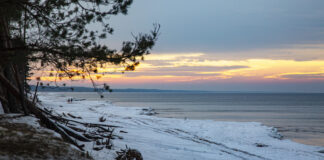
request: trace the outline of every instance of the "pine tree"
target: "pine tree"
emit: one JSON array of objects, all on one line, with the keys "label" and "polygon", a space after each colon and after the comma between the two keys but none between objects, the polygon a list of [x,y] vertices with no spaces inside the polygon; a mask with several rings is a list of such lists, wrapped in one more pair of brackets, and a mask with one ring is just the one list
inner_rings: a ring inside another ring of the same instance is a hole
[{"label": "pine tree", "polygon": [[[104,39],[114,32],[108,22],[110,16],[121,14],[127,14],[128,9],[132,3],[132,0],[0,0],[0,100],[4,110],[6,113],[19,112],[29,113],[25,103],[27,87],[26,83],[29,72],[29,63],[34,63],[39,64],[38,67],[51,67],[60,73],[58,76],[62,77],[66,76],[71,78],[76,75],[85,77],[88,74],[97,72],[97,67],[104,64],[117,65],[124,65],[126,70],[134,70],[144,56],[149,54],[157,39],[159,32],[160,25],[154,25],[154,29],[148,34],[140,34],[134,37],[133,41],[124,41],[120,50],[113,49],[104,44],[97,43],[99,39]],[[92,24],[100,25],[101,30],[93,30],[88,26]],[[76,70],[70,71],[71,67]],[[19,90],[19,95],[15,92]]]}]

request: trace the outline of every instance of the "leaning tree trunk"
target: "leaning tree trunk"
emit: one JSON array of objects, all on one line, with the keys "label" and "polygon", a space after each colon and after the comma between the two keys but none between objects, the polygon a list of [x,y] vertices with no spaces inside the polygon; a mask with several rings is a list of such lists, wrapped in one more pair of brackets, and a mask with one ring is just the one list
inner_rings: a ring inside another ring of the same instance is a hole
[{"label": "leaning tree trunk", "polygon": [[[22,95],[21,97],[17,97],[13,95],[12,96],[12,92],[9,92],[8,88],[5,84],[0,82],[0,101],[2,105],[3,109],[5,113],[20,113],[25,112],[26,115],[27,111],[23,109],[25,108],[23,103],[20,102],[17,98],[23,98],[24,91],[23,86],[25,85],[21,82],[25,82],[21,78],[21,74],[19,70],[18,63],[13,62],[16,58],[16,52],[11,50],[13,47],[13,43],[14,43],[11,37],[10,38],[9,25],[8,18],[0,14],[0,74],[2,75],[19,89]],[[1,14],[3,12],[1,11],[0,11]]]}]

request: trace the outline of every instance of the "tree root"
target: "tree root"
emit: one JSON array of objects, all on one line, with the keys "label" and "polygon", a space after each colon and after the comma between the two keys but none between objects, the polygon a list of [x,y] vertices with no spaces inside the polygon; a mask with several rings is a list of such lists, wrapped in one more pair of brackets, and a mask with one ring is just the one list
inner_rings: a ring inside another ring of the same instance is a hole
[{"label": "tree root", "polygon": [[[57,132],[61,135],[64,140],[74,145],[83,151],[84,145],[79,145],[77,140],[85,142],[89,142],[95,140],[101,139],[103,142],[98,144],[104,145],[107,148],[111,148],[111,139],[113,139],[113,129],[110,130],[109,128],[114,128],[119,127],[117,126],[109,125],[105,124],[87,123],[65,118],[62,116],[56,116],[52,114],[49,110],[40,108],[35,104],[27,98],[21,98],[21,91],[14,86],[7,78],[0,73],[0,82],[4,84],[10,92],[19,100],[26,104],[27,109],[39,119],[41,123],[45,125],[48,128],[53,130]],[[88,132],[75,126],[71,127],[71,123],[68,127],[67,125],[71,122],[81,124],[86,127],[94,128],[98,129],[93,132]],[[82,135],[77,132],[83,132],[83,135]],[[72,114],[72,116],[68,114],[70,117],[74,118]],[[103,127],[107,127],[107,129]],[[109,133],[107,134],[104,133]]]}]

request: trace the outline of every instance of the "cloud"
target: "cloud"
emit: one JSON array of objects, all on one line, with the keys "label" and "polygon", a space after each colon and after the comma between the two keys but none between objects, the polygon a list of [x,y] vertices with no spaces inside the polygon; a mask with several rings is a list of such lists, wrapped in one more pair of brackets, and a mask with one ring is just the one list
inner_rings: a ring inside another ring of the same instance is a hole
[{"label": "cloud", "polygon": [[281,76],[282,78],[293,79],[323,79],[324,81],[324,73],[317,73],[313,74],[311,73],[307,74],[308,73],[304,74],[286,74]]},{"label": "cloud", "polygon": [[[272,84],[284,82],[287,83],[295,83],[299,82],[308,83],[317,83],[324,82],[324,60],[308,60],[301,61],[282,59],[236,59],[228,60],[224,59],[212,60],[215,58],[201,53],[195,54],[174,53],[172,56],[169,54],[164,54],[156,55],[148,61],[144,61],[135,71],[122,74],[118,72],[103,75],[99,74],[93,74],[92,76],[95,81],[99,83],[107,83],[113,86],[126,86],[130,87],[147,86],[144,84],[148,84],[154,88],[160,88],[160,86],[173,86],[177,84],[187,85],[189,87],[194,84],[208,86],[206,85],[215,86],[207,89],[218,88],[216,84],[220,84],[234,86],[238,86],[248,84],[251,86],[259,84]],[[85,80],[81,80],[81,77],[74,77],[75,80],[79,79],[81,82],[75,81],[79,84],[91,84],[91,82],[87,76]],[[36,76],[42,76],[42,81],[54,81],[55,77],[47,77],[40,73]],[[97,71],[104,72],[110,71],[111,68],[102,68]],[[63,82],[69,82],[68,77]],[[164,57],[159,60],[158,57]],[[171,88],[175,90],[180,88]]]},{"label": "cloud", "polygon": [[[317,74],[324,72],[324,60],[314,60],[302,61],[279,59],[260,59],[230,60],[209,60],[213,58],[211,57],[206,58],[206,54],[198,53],[200,54],[192,54],[190,53],[186,54],[181,53],[177,54],[163,54],[152,56],[148,56],[149,61],[145,61],[133,72],[126,72],[124,75],[119,72],[113,72],[114,69],[110,68],[98,68],[99,73],[103,73],[112,72],[112,74],[107,74],[100,76],[101,80],[136,78],[140,79],[145,77],[147,78],[154,77],[154,79],[160,77],[164,79],[172,77],[174,81],[175,78],[182,79],[187,79],[190,77],[197,79],[198,76],[200,80],[209,79],[228,79],[232,78],[243,79],[247,78],[253,80],[257,79],[262,81],[268,79],[298,79],[296,78],[302,79],[303,77],[308,79],[320,77]],[[48,77],[43,77],[43,79],[54,80],[54,78]],[[42,76],[41,74],[35,74],[38,76]],[[164,57],[159,60],[158,57]],[[96,77],[100,75],[92,75]],[[302,73],[305,76],[301,76]],[[297,73],[300,75],[295,75]]]},{"label": "cloud", "polygon": [[208,52],[204,53],[204,55],[196,59],[203,60],[235,60],[258,59],[264,59],[287,60],[305,61],[316,60],[324,60],[324,43],[319,44],[315,43],[313,44],[307,44],[291,45],[287,45],[283,47],[279,48],[256,49],[244,50],[237,51],[217,52]]},{"label": "cloud", "polygon": [[168,53],[166,54],[151,54],[145,57],[145,60],[148,61],[152,61],[156,60],[159,61],[176,60],[187,58],[190,58],[199,57],[205,54],[203,53]]},{"label": "cloud", "polygon": [[143,70],[139,70],[134,72],[128,72],[124,75],[127,77],[146,76],[161,76],[165,75],[180,76],[189,76],[193,77],[198,76],[202,76],[207,74],[214,75],[220,75],[222,71],[237,69],[243,68],[247,68],[247,66],[221,66],[217,67],[201,66],[191,67],[187,66],[173,67],[175,66],[171,67],[163,67],[147,69]]}]

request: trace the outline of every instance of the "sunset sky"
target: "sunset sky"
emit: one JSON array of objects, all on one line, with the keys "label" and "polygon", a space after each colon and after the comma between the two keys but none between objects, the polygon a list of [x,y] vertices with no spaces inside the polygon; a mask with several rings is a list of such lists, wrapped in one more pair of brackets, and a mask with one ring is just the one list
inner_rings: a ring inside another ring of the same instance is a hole
[{"label": "sunset sky", "polygon": [[[324,0],[203,0],[199,1],[189,0],[135,0],[127,16],[119,15],[110,19],[111,23],[115,30],[114,34],[101,42],[119,49],[122,41],[132,39],[131,33],[147,32],[151,29],[153,23],[160,23],[162,27],[159,39],[151,55],[145,57],[145,61],[133,72],[107,74],[98,79],[98,83],[108,83],[113,88],[145,88],[199,90],[226,91],[260,91],[283,92],[324,92]],[[89,80],[66,81],[68,85],[83,86],[89,86]],[[110,69],[101,68],[98,72],[106,72]],[[51,80],[45,75],[42,80]]]}]

